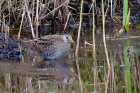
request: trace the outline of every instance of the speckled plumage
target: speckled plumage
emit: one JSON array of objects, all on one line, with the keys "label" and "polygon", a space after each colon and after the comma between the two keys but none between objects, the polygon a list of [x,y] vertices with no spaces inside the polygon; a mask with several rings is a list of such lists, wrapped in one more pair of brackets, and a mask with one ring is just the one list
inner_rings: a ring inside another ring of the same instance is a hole
[{"label": "speckled plumage", "polygon": [[28,43],[27,43],[23,46],[28,47],[36,53],[43,57],[44,59],[53,60],[58,58],[64,55],[68,52],[69,52],[71,46],[70,41],[73,42],[72,37],[69,35],[66,34],[62,35],[49,35],[42,37],[41,38],[28,41]]}]

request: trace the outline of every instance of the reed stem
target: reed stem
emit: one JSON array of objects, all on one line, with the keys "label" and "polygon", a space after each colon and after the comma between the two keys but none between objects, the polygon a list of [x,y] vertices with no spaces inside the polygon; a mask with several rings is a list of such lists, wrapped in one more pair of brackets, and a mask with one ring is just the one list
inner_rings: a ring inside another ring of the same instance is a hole
[{"label": "reed stem", "polygon": [[67,20],[64,27],[64,31],[66,29],[69,18],[71,14],[71,13],[70,11],[67,17]]},{"label": "reed stem", "polygon": [[25,13],[25,7],[23,5],[23,12],[21,22],[18,34],[17,38],[19,39],[20,37],[22,26]]},{"label": "reed stem", "polygon": [[109,60],[108,53],[106,45],[106,41],[105,32],[105,20],[104,11],[104,7],[103,0],[102,1],[102,14],[103,26],[103,42],[105,50],[106,58],[108,66],[108,68],[110,68],[110,64]]},{"label": "reed stem", "polygon": [[31,27],[32,37],[35,38],[35,36],[32,23],[31,18],[29,12],[28,5],[27,7],[27,2],[28,1],[24,0],[26,11],[28,16],[29,22]]},{"label": "reed stem", "polygon": [[125,26],[127,18],[128,10],[128,0],[124,0],[123,3],[123,25]]},{"label": "reed stem", "polygon": [[76,59],[77,70],[78,72],[79,84],[81,91],[81,93],[83,93],[83,90],[82,85],[80,72],[78,60],[78,54],[79,46],[80,34],[81,30],[82,16],[83,4],[83,0],[81,2],[80,18],[79,28],[78,31],[77,42],[75,55]]},{"label": "reed stem", "polygon": [[36,38],[38,38],[38,28],[39,22],[38,24],[39,15],[38,10],[39,12],[39,0],[37,0],[36,13],[36,18],[35,23],[36,21]]},{"label": "reed stem", "polygon": [[[93,23],[92,21],[93,30],[92,28],[93,36],[93,62],[94,66],[98,65],[97,64],[96,55],[95,42],[95,27],[96,29],[95,24],[95,20],[94,7],[94,0],[92,0],[92,15]],[[96,85],[95,84],[97,83],[97,79],[96,81],[97,77],[96,79],[97,73],[96,67],[95,69],[94,67],[94,92],[96,89]]]},{"label": "reed stem", "polygon": [[109,80],[108,80],[110,73],[110,64],[109,60],[108,53],[106,45],[106,41],[105,32],[105,22],[104,9],[104,5],[103,0],[102,1],[102,14],[103,28],[103,42],[105,50],[106,59],[109,71],[108,69],[108,73],[105,85],[106,89],[105,87],[105,93],[107,93],[108,85]]}]

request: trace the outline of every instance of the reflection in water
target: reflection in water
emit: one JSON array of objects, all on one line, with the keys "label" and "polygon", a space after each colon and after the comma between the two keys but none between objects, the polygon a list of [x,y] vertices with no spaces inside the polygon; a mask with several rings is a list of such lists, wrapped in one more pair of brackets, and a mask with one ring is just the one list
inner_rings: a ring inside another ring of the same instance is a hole
[{"label": "reflection in water", "polygon": [[[5,91],[9,93],[13,93],[14,91],[18,91],[15,93],[38,93],[41,91],[45,91],[40,93],[48,93],[48,91],[66,91],[70,91],[74,90],[72,88],[73,86],[75,91],[76,90],[77,92],[79,89],[76,83],[74,85],[70,84],[73,82],[72,72],[71,74],[70,66],[67,63],[55,60],[49,61],[42,61],[34,63],[30,62],[23,62],[25,63],[19,62],[14,62],[14,60],[7,60],[7,62],[4,62],[0,61],[0,93],[5,93]],[[32,92],[35,91],[37,92]],[[76,85],[76,89],[75,87]]]},{"label": "reflection in water", "polygon": [[[138,82],[140,81],[140,73],[139,75],[140,69],[140,46],[139,39],[140,37],[137,35],[140,35],[139,30],[137,31],[132,30],[134,31],[130,32],[125,36],[121,36],[118,38],[112,38],[106,39],[107,48],[108,50],[108,54],[111,66],[111,68],[109,69],[108,70],[107,65],[104,47],[102,42],[102,38],[97,36],[96,40],[96,58],[97,60],[96,65],[94,65],[95,63],[92,58],[93,47],[92,46],[88,46],[79,48],[79,56],[80,70],[82,81],[85,83],[89,82],[88,83],[86,86],[88,91],[93,92],[91,91],[96,91],[100,93],[103,93],[106,87],[105,86],[107,79],[109,80],[108,89],[107,93],[128,93],[127,91],[131,90],[132,92],[130,93],[140,93],[139,84]],[[87,35],[87,37],[83,37],[87,42],[92,43],[91,36]],[[107,78],[107,75],[109,70],[110,70],[110,74],[109,78]],[[81,41],[82,42],[85,40]]]},{"label": "reflection in water", "polygon": [[[48,61],[43,61],[35,63],[33,67],[39,70],[40,71],[42,71],[42,73],[37,73],[36,75],[36,73],[33,75],[28,75],[31,76],[40,80],[46,80],[46,81],[55,83],[60,82],[66,84],[70,84],[72,82],[72,78],[70,74],[71,74],[70,70],[70,66],[67,64],[66,63],[55,60],[52,60]],[[49,70],[50,73],[43,73],[47,70]]]},{"label": "reflection in water", "polygon": [[23,63],[19,61],[21,60],[13,59],[8,59],[2,58],[4,59],[0,59],[0,72],[3,73],[14,73],[19,74],[19,72],[21,76],[28,77],[32,77],[33,79],[37,79],[43,81],[47,81],[47,83],[56,83],[71,84],[73,79],[73,77],[71,77],[72,72],[71,74],[70,66],[65,62],[58,61],[56,60],[52,60],[48,61],[44,60],[39,62],[31,63],[32,62],[27,63]]}]

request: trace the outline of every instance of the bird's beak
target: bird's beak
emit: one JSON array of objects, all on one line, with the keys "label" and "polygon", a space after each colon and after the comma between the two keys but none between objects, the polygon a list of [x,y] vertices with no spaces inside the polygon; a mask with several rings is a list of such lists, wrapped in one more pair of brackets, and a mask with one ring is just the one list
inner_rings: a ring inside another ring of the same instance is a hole
[{"label": "bird's beak", "polygon": [[70,37],[70,42],[73,43],[74,43],[73,39],[71,38]]}]

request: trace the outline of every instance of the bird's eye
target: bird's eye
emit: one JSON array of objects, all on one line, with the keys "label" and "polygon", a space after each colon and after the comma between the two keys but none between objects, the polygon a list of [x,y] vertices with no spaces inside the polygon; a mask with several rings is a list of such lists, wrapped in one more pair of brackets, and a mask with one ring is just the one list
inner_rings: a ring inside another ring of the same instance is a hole
[{"label": "bird's eye", "polygon": [[65,38],[68,39],[68,37]]}]

